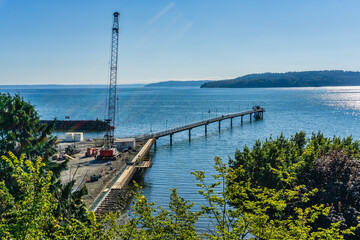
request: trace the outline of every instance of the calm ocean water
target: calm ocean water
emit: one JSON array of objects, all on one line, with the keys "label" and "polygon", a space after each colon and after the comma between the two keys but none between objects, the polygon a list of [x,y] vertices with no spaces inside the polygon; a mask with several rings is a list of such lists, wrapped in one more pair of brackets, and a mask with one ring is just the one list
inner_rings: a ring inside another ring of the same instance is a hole
[{"label": "calm ocean water", "polygon": [[[188,141],[188,131],[173,135],[173,146],[169,146],[169,137],[159,138],[156,151],[152,150],[151,154],[154,162],[153,167],[148,170],[144,178],[144,192],[150,201],[156,201],[159,205],[166,206],[169,200],[169,188],[177,187],[181,196],[198,204],[202,202],[195,185],[196,181],[190,172],[196,170],[203,170],[209,175],[215,173],[212,166],[214,157],[219,156],[225,161],[232,157],[236,149],[240,149],[245,145],[251,145],[258,139],[264,139],[270,136],[278,136],[283,132],[287,137],[302,130],[309,134],[321,131],[327,136],[346,136],[351,135],[356,139],[360,139],[360,132],[358,126],[360,115],[360,87],[329,87],[325,88],[242,89],[153,88],[120,88],[118,92],[119,97],[116,136],[125,136],[162,130],[195,121],[215,116],[249,109],[254,105],[262,105],[266,110],[263,120],[249,122],[248,118],[244,117],[244,124],[240,126],[240,118],[234,119],[232,129],[230,125],[230,120],[222,121],[220,134],[217,123],[208,125],[208,136],[204,137],[204,127],[193,129],[191,142]],[[0,89],[1,92],[19,93],[27,100],[34,104],[43,119],[51,119],[55,117],[62,120],[67,116],[74,120],[83,119],[105,119],[106,88],[88,88],[66,89],[53,88],[51,89]],[[102,137],[102,134],[86,134],[86,138]],[[207,227],[208,221],[202,220],[201,226]]]}]

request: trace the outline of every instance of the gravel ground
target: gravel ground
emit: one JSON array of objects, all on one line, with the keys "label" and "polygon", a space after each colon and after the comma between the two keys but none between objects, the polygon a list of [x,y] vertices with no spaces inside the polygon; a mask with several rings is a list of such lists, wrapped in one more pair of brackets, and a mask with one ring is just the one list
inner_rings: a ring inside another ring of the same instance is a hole
[{"label": "gravel ground", "polygon": [[[75,143],[76,148],[80,150],[80,153],[71,156],[75,159],[70,159],[68,163],[68,169],[63,171],[61,174],[61,179],[63,183],[69,182],[70,180],[75,179],[76,181],[75,187],[93,175],[99,175],[105,168],[105,173],[98,181],[90,182],[85,182],[88,194],[84,196],[83,200],[88,208],[93,201],[103,190],[107,185],[122,168],[125,165],[126,161],[131,160],[141,148],[143,146],[143,142],[137,142],[136,147],[134,151],[122,153],[116,160],[112,161],[110,166],[107,160],[98,160],[94,157],[84,157],[88,147],[93,147],[97,148],[99,153],[100,147],[97,147],[95,141],[85,141]],[[64,152],[64,149],[69,145],[75,144],[62,141],[59,141],[58,146],[59,151]],[[56,162],[60,163],[63,161],[53,160]]]}]

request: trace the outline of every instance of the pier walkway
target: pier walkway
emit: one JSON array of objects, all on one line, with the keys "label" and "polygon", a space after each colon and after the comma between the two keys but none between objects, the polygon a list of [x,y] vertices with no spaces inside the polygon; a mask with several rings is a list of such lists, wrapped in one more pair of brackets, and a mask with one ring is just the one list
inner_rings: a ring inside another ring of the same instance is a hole
[{"label": "pier walkway", "polygon": [[252,121],[252,116],[254,113],[255,118],[263,118],[263,115],[264,109],[260,107],[254,107],[253,109],[241,112],[234,113],[215,117],[195,122],[178,127],[166,130],[153,133],[136,136],[136,140],[145,140],[153,138],[157,139],[161,137],[168,136],[169,134],[170,138],[170,144],[172,144],[172,135],[178,132],[189,130],[189,141],[191,138],[191,129],[202,126],[205,126],[205,135],[207,135],[207,125],[211,123],[218,122],[219,126],[219,132],[221,128],[221,121],[228,119],[232,120],[231,121],[231,127],[233,123],[233,118],[240,117],[241,117],[241,124],[243,124],[243,117],[247,115],[251,116],[250,117],[250,121]]},{"label": "pier walkway", "polygon": [[136,156],[129,162],[127,164],[119,173],[110,184],[111,185],[107,186],[94,202],[89,209],[94,211],[98,214],[105,213],[116,210],[117,204],[118,206],[119,197],[122,193],[124,189],[128,184],[134,176],[138,168],[144,168],[151,167],[152,164],[151,159],[148,158],[148,153],[152,146],[156,142],[155,138],[147,140],[147,141]]},{"label": "pier walkway", "polygon": [[98,214],[114,211],[119,202],[119,198],[128,184],[134,176],[137,170],[140,169],[151,167],[152,163],[148,156],[149,151],[154,144],[156,147],[156,140],[161,137],[170,135],[170,144],[172,144],[172,135],[178,132],[189,130],[189,141],[191,138],[191,129],[202,126],[205,126],[205,135],[207,135],[207,125],[211,123],[219,122],[219,132],[221,128],[221,121],[228,119],[230,119],[231,127],[233,123],[232,118],[241,117],[241,124],[243,124],[243,117],[249,114],[251,122],[253,114],[255,119],[262,119],[263,115],[264,109],[260,107],[254,107],[253,109],[246,111],[234,113],[206,119],[163,131],[141,135],[135,137],[136,141],[147,141],[135,157],[129,162],[123,168],[111,182],[95,200],[89,209],[96,212]]}]

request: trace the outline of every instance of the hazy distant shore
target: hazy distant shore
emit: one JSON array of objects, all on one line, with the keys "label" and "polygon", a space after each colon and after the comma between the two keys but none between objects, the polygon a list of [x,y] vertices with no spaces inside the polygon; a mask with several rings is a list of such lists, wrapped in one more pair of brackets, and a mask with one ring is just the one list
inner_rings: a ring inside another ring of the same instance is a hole
[{"label": "hazy distant shore", "polygon": [[[0,85],[0,90],[3,89],[35,89],[33,88],[39,89],[43,89],[62,88],[106,88],[109,86],[107,85],[76,85],[48,84],[43,84],[45,85],[39,84],[35,84],[33,85],[29,84],[27,85]],[[146,85],[144,84],[118,84],[117,86],[121,88],[122,87],[143,87]]]},{"label": "hazy distant shore", "polygon": [[191,80],[187,81],[168,81],[153,83],[148,84],[143,87],[199,87],[203,84],[211,81],[209,80],[204,80],[196,81]]}]

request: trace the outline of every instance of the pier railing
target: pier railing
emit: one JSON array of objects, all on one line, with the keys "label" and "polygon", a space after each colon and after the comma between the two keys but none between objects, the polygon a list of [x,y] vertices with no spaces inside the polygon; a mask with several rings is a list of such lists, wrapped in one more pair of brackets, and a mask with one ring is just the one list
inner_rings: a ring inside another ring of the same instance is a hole
[{"label": "pier railing", "polygon": [[260,112],[264,112],[264,108],[253,108],[253,109],[246,111],[229,114],[219,116],[198,121],[183,125],[178,127],[152,133],[135,136],[136,140],[146,140],[152,138],[157,138],[161,137],[175,133],[182,131],[183,131],[197,127],[215,122],[221,121],[226,119],[230,119],[241,116],[248,115]]},{"label": "pier railing", "polygon": [[189,141],[192,134],[190,134],[192,128],[193,128],[205,125],[205,135],[207,132],[207,125],[214,122],[219,122],[219,131],[220,129],[220,121],[227,119],[231,119],[231,126],[232,124],[232,119],[236,117],[241,117],[241,123],[243,123],[243,116],[250,115],[250,122],[251,120],[251,115],[255,113],[255,118],[262,118],[263,116],[264,109],[257,106],[250,110],[246,111],[223,115],[198,121],[183,125],[178,127],[143,135],[135,136],[136,140],[148,140],[141,149],[133,159],[129,165],[125,165],[123,168],[116,176],[107,187],[95,200],[91,206],[90,209],[100,214],[106,212],[112,211],[117,201],[119,195],[124,188],[133,177],[135,173],[139,167],[151,167],[151,163],[150,161],[141,165],[136,165],[136,163],[144,161],[149,152],[150,149],[154,144],[156,148],[156,139],[163,136],[170,135],[170,144],[172,144],[172,135],[178,132],[188,130],[189,132]]}]

